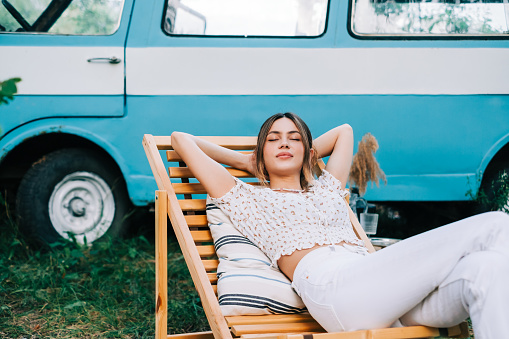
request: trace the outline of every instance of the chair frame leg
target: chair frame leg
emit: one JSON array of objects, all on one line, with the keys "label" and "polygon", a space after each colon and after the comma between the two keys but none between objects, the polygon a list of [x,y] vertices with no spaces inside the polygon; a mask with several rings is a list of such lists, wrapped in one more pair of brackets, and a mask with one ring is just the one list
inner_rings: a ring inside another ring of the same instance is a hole
[{"label": "chair frame leg", "polygon": [[155,339],[167,339],[167,333],[168,302],[167,298],[168,294],[167,285],[167,234],[168,204],[167,191],[157,190],[155,198],[155,240],[156,254],[155,258],[156,272],[156,303],[155,308],[156,318]]}]

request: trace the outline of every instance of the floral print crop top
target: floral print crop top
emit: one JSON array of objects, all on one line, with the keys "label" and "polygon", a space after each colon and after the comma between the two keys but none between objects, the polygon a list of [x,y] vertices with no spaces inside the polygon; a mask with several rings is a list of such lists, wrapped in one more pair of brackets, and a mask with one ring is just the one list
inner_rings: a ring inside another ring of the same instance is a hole
[{"label": "floral print crop top", "polygon": [[274,191],[266,187],[259,187],[248,184],[236,178],[236,185],[221,198],[211,198],[214,203],[229,216],[236,228],[245,236],[260,248],[271,260],[272,266],[277,267],[277,260],[283,255],[291,255],[295,250],[311,248],[316,245],[338,244],[342,241],[365,249],[362,240],[358,239],[352,228],[346,203],[344,198],[349,192],[342,189],[341,182],[324,169],[322,175],[310,185],[308,191],[300,193],[280,191]]}]

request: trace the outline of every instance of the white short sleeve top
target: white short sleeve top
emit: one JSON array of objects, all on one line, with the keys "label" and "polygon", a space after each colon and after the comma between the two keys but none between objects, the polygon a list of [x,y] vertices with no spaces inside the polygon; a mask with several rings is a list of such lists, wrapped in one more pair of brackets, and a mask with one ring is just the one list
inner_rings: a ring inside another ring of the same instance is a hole
[{"label": "white short sleeve top", "polygon": [[274,191],[266,187],[259,187],[248,184],[236,178],[236,185],[221,198],[211,198],[214,203],[229,216],[236,228],[245,236],[254,243],[269,257],[273,266],[277,267],[277,260],[283,255],[292,254],[295,250],[311,248],[316,245],[335,244],[344,241],[351,244],[364,247],[362,240],[358,239],[353,230],[344,198],[349,192],[342,188],[341,182],[324,169],[322,175],[311,183],[308,191],[300,193],[280,191]]}]

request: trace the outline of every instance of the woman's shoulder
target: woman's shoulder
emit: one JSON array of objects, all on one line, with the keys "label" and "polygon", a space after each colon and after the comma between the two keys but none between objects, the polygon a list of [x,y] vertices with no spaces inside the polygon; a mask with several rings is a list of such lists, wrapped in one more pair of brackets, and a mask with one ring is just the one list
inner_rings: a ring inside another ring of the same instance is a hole
[{"label": "woman's shoulder", "polygon": [[331,173],[324,169],[323,168],[321,175],[313,182],[313,186],[314,190],[325,189],[332,189],[337,192],[344,196],[348,194],[348,191],[344,189],[342,182],[331,174]]},{"label": "woman's shoulder", "polygon": [[236,183],[229,191],[222,196],[217,198],[210,197],[213,203],[220,204],[229,203],[233,201],[238,201],[243,200],[252,196],[265,195],[268,189],[257,186],[251,183],[247,183],[241,180],[236,177],[234,177]]}]

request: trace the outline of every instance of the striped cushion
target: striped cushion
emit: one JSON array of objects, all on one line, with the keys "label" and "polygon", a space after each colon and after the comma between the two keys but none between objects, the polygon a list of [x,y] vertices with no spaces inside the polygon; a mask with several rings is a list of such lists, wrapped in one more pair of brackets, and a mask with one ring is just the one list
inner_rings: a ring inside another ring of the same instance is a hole
[{"label": "striped cushion", "polygon": [[305,311],[305,307],[301,300],[291,287],[291,282],[276,268],[271,267],[269,258],[255,245],[234,228],[228,216],[223,213],[217,206],[207,199],[207,216],[215,247],[219,260],[219,264],[217,272],[218,278],[217,288],[220,307],[224,316],[254,314],[286,314],[297,313]]}]

